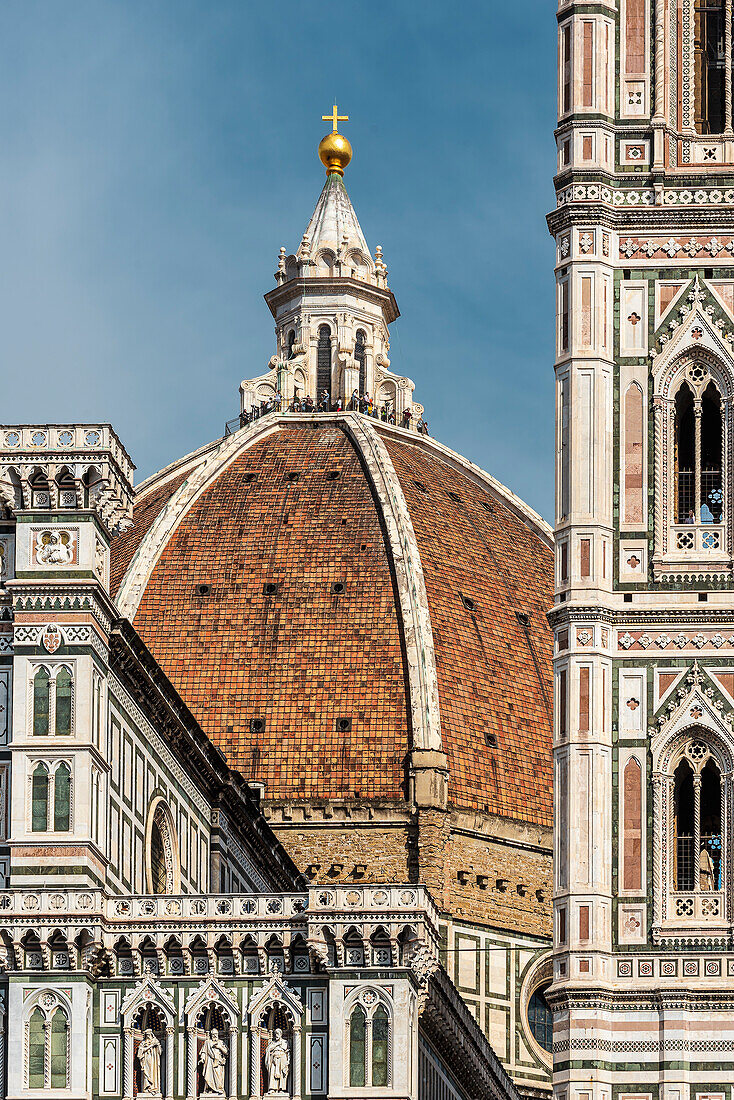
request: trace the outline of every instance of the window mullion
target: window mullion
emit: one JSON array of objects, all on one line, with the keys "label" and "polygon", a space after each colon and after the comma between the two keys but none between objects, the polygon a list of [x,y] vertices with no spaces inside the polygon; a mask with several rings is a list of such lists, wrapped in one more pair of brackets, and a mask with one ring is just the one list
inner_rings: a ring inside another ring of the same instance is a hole
[{"label": "window mullion", "polygon": [[44,1032],[44,1073],[45,1087],[50,1089],[51,1069],[51,1019],[46,1019],[43,1024]]},{"label": "window mullion", "polygon": [[729,869],[728,837],[729,825],[728,802],[730,796],[731,782],[731,775],[722,774],[720,788],[720,822],[721,850],[719,880],[719,890],[724,893],[723,912],[730,919],[727,912],[729,904],[729,891],[728,887],[729,877]]},{"label": "window mullion", "polygon": [[732,0],[725,0],[724,29],[725,41],[725,131],[728,136],[732,133]]},{"label": "window mullion", "polygon": [[48,711],[49,715],[48,724],[48,735],[51,736],[55,735],[56,729],[56,675],[49,679],[49,700]]},{"label": "window mullion", "polygon": [[368,1016],[366,1020],[365,1029],[365,1083],[367,1087],[372,1087],[372,1017]]},{"label": "window mullion", "polygon": [[693,777],[694,807],[694,831],[693,854],[694,858],[693,863],[693,886],[696,893],[700,890],[700,865],[701,843],[701,826],[700,822],[701,806],[701,784],[702,778],[700,773],[696,772]]},{"label": "window mullion", "polygon": [[702,417],[702,401],[700,397],[696,397],[694,403],[695,434],[694,479],[695,513],[695,520],[698,525],[701,521],[701,449]]}]

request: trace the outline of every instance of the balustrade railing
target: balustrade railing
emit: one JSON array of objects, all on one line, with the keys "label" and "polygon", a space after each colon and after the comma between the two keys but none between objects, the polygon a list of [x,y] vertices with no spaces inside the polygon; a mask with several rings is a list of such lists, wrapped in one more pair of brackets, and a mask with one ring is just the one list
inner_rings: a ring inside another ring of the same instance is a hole
[{"label": "balustrade railing", "polygon": [[722,551],[724,547],[724,529],[722,525],[685,523],[672,527],[672,546],[675,551],[686,553],[705,553]]},{"label": "balustrade railing", "polygon": [[697,922],[714,920],[724,921],[725,917],[724,893],[720,891],[690,893],[676,892],[670,896],[671,904],[669,918],[677,922],[687,921]]},{"label": "balustrade railing", "polygon": [[77,888],[40,888],[24,887],[0,892],[0,922],[16,917],[35,920],[74,916],[86,920],[98,917],[112,923],[148,922],[158,919],[181,919],[201,922],[263,920],[284,921],[334,912],[344,913],[393,911],[408,919],[425,919],[438,927],[438,912],[424,886],[410,884],[392,885],[329,884],[311,887],[307,892],[259,894],[106,895],[100,890]]}]

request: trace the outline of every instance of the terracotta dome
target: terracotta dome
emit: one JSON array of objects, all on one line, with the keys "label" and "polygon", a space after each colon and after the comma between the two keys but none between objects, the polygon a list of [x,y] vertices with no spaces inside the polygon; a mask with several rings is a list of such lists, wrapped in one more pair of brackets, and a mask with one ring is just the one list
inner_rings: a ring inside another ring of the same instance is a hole
[{"label": "terracotta dome", "polygon": [[114,546],[113,583],[118,602],[207,733],[248,780],[261,782],[266,802],[323,800],[402,801],[406,798],[406,759],[415,746],[447,754],[449,805],[547,827],[551,822],[551,635],[545,614],[552,601],[552,537],[546,524],[507,489],[477,467],[434,440],[353,414],[271,414],[153,476],[138,489],[134,525]]}]

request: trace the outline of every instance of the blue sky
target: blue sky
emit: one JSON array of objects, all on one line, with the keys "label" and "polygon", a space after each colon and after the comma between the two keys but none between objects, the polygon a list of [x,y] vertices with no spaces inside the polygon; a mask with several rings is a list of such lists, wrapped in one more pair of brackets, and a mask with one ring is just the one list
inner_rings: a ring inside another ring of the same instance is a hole
[{"label": "blue sky", "polygon": [[524,4],[396,0],[255,3],[237,0],[3,0],[0,11],[0,422],[111,420],[144,476],[222,432],[225,420],[237,414],[239,380],[261,373],[274,349],[272,321],[261,296],[273,286],[279,246],[296,248],[321,188],[324,173],[314,150],[327,127],[320,119],[336,98],[355,151],[345,181],[371,248],[381,243],[402,316],[392,327],[392,368],[414,378],[434,435],[482,465],[549,518],[552,511],[553,252],[544,219],[554,200],[555,22],[552,6],[539,0]]}]

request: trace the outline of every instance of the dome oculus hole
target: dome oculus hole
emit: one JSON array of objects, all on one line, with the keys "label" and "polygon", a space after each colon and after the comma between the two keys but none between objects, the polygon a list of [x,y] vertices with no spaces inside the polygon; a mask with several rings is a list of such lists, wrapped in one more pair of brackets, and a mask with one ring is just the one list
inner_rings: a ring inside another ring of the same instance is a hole
[{"label": "dome oculus hole", "polygon": [[338,581],[332,583],[331,588],[331,592],[334,594],[343,594],[345,590],[345,586],[344,582]]},{"label": "dome oculus hole", "polygon": [[265,731],[265,719],[258,717],[251,719],[249,724],[251,733],[261,733]]},{"label": "dome oculus hole", "polygon": [[463,593],[460,593],[460,597],[462,601],[464,607],[468,610],[473,612],[477,610],[477,602],[471,597]]},{"label": "dome oculus hole", "polygon": [[209,583],[200,583],[195,585],[195,595],[199,597],[205,597],[210,595],[212,590],[212,585]]},{"label": "dome oculus hole", "polygon": [[340,717],[336,719],[336,731],[342,733],[350,732],[352,728],[352,718],[348,717]]},{"label": "dome oculus hole", "polygon": [[279,586],[277,582],[265,582],[263,585],[263,594],[267,596],[273,595],[277,594]]}]

